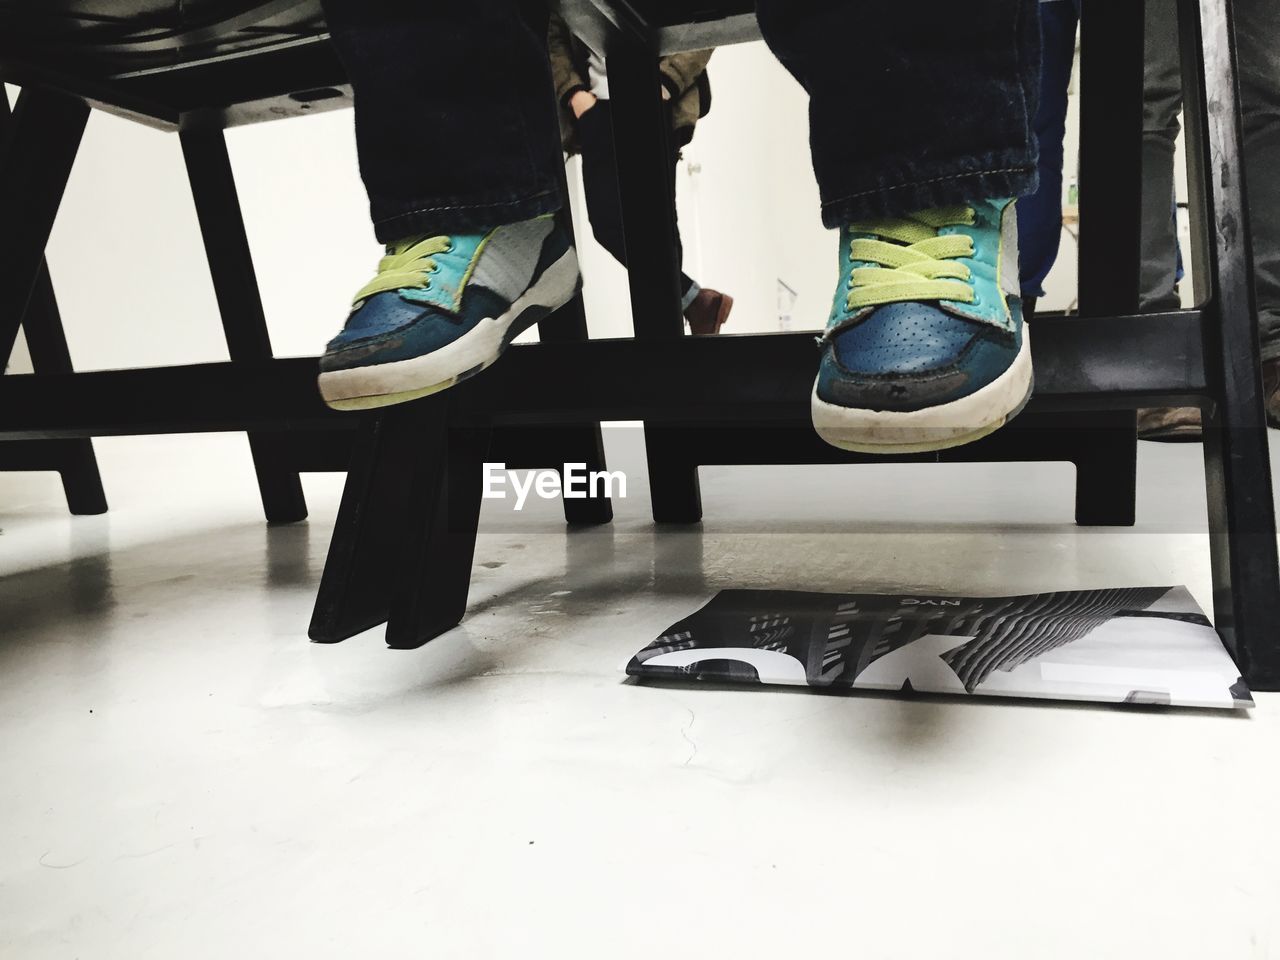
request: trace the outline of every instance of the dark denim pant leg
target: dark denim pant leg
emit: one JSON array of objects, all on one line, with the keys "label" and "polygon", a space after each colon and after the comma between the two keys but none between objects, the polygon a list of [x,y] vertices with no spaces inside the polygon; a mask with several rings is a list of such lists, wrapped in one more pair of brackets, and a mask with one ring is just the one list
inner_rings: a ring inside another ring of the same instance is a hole
[{"label": "dark denim pant leg", "polygon": [[1179,37],[1176,0],[1146,0],[1144,60],[1143,164],[1140,292],[1140,307],[1150,310],[1177,309],[1180,301],[1175,291],[1178,275],[1178,245],[1175,220],[1171,213],[1174,194],[1175,151],[1182,103]]},{"label": "dark denim pant leg", "polygon": [[1263,360],[1280,359],[1280,4],[1275,0],[1234,0],[1243,122],[1243,139],[1247,192],[1254,259],[1256,295],[1261,332]]},{"label": "dark denim pant leg", "polygon": [[468,0],[461,4],[432,3],[425,0],[323,0],[331,33],[355,91],[356,132],[361,170],[378,239],[386,243],[418,233],[470,232],[555,211],[562,204],[558,171],[562,162],[557,116],[547,54],[547,9],[545,0]]},{"label": "dark denim pant leg", "polygon": [[1042,67],[1039,106],[1034,123],[1039,150],[1037,191],[1019,200],[1017,208],[1019,232],[1020,278],[1024,298],[1044,296],[1043,284],[1058,257],[1062,230],[1062,189],[1066,124],[1069,91],[1078,21],[1078,10],[1074,0],[1051,0],[1041,4]]},{"label": "dark denim pant leg", "polygon": [[1032,126],[1038,94],[1040,46],[1037,0],[920,0],[906,5],[900,0],[757,0],[760,28],[770,48],[810,94],[811,147],[825,224],[831,228],[856,220],[987,198],[1019,196],[1035,190],[1036,149]]}]

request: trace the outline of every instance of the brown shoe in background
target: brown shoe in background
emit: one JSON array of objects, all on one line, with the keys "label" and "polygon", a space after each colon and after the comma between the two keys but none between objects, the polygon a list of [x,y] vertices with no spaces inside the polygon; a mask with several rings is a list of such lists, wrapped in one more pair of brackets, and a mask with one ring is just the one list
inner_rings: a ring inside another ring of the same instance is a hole
[{"label": "brown shoe in background", "polygon": [[708,288],[702,288],[684,313],[693,335],[715,335],[725,323],[733,306],[734,301],[731,296]]},{"label": "brown shoe in background", "polygon": [[[1142,439],[1169,442],[1183,442],[1200,441],[1202,437],[1202,425],[1199,410],[1195,408],[1151,408],[1138,411],[1138,436]],[[1267,425],[1272,428],[1280,428],[1280,358],[1262,362],[1262,379],[1264,406]]]},{"label": "brown shoe in background", "polygon": [[1202,423],[1199,409],[1193,407],[1175,408],[1144,408],[1138,411],[1138,435],[1140,439],[1163,442],[1198,442],[1202,440]]},{"label": "brown shoe in background", "polygon": [[1280,428],[1280,358],[1263,361],[1262,368],[1262,376],[1265,412],[1268,426],[1274,428]]}]

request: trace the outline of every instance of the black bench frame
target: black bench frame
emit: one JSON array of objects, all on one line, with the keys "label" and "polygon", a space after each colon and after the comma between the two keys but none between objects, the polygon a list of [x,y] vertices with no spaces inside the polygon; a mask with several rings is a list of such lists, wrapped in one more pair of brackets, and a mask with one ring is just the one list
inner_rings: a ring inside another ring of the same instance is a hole
[{"label": "black bench frame", "polygon": [[[621,1],[565,0],[566,13],[577,30],[609,58],[637,339],[588,342],[580,301],[542,326],[542,344],[515,347],[493,371],[442,396],[373,416],[338,416],[323,408],[314,390],[315,360],[273,360],[221,130],[230,124],[343,104],[347,90],[327,43],[295,44],[282,53],[175,69],[167,89],[192,98],[177,105],[155,97],[159,80],[121,85],[52,73],[36,65],[0,58],[0,77],[25,85],[0,166],[0,264],[0,348],[26,323],[57,326],[42,256],[91,105],[180,131],[232,358],[230,363],[78,374],[51,361],[35,375],[0,377],[0,439],[14,461],[57,460],[49,441],[67,444],[90,481],[88,436],[225,429],[249,433],[269,520],[290,521],[305,516],[297,472],[351,468],[311,629],[313,639],[335,642],[386,620],[391,646],[416,646],[458,623],[464,611],[480,506],[479,464],[492,455],[518,466],[570,459],[603,466],[599,420],[644,420],[657,519],[684,522],[700,518],[696,465],[742,461],[734,431],[767,432],[771,442],[752,444],[754,463],[856,462],[867,459],[828,449],[808,433],[807,397],[816,358],[811,334],[683,338],[666,190],[655,54],[750,37],[750,17],[700,24],[649,24]],[[1141,50],[1142,5],[1097,5],[1084,19],[1085,126],[1081,166],[1089,219],[1082,232],[1080,317],[1039,316],[1033,336],[1038,394],[1016,424],[976,445],[912,460],[1076,460],[1079,469],[1078,520],[1131,524],[1133,517],[1133,409],[1153,405],[1197,405],[1203,410],[1216,627],[1254,689],[1280,689],[1280,590],[1245,214],[1229,0],[1181,0],[1197,279],[1204,285],[1199,308],[1156,315],[1136,314],[1141,62],[1114,56],[1114,50]],[[604,522],[611,514],[607,502],[565,501],[572,521]],[[210,105],[207,90],[233,74],[240,101]],[[302,88],[332,91],[317,101],[290,94]]]}]

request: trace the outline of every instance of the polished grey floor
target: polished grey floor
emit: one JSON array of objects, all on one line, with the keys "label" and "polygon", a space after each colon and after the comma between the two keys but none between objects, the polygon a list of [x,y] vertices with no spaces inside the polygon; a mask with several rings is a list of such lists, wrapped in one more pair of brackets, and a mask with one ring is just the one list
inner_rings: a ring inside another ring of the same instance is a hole
[{"label": "polished grey floor", "polygon": [[1078,529],[1071,524],[1072,468],[1066,465],[704,469],[707,520],[698,530],[659,532],[650,524],[635,432],[611,432],[610,455],[632,480],[613,527],[566,535],[555,503],[487,503],[469,616],[461,627],[417,652],[388,652],[375,631],[333,648],[309,644],[304,634],[341,484],[337,476],[307,478],[312,521],[270,530],[263,524],[242,436],[100,440],[112,514],[71,520],[50,477],[0,479],[0,957],[796,957],[840,952],[859,957],[1280,957],[1280,837],[1274,827],[1280,792],[1280,698],[1262,694],[1253,714],[637,686],[623,681],[621,664],[659,631],[725,586],[1008,593],[1093,586],[1183,583],[1210,605],[1199,448],[1142,445],[1140,523],[1134,530]]}]

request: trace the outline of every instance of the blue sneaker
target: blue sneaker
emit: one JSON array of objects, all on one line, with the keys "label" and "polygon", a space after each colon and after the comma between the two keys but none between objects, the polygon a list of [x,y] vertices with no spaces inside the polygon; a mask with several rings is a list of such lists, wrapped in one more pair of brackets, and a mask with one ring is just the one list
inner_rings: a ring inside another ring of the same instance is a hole
[{"label": "blue sneaker", "polygon": [[851,451],[888,454],[931,451],[968,443],[995,431],[1020,411],[1030,397],[1034,377],[1019,293],[1016,219],[1013,200],[993,200],[966,207],[931,209],[899,219],[850,224],[841,233],[841,277],[831,317],[822,341],[823,355],[810,403],[815,430],[827,443]]},{"label": "blue sneaker", "polygon": [[390,245],[374,279],[358,293],[344,329],[328,345],[320,362],[319,389],[328,406],[342,410],[368,409],[408,401],[440,391],[483,370],[497,360],[514,337],[571,299],[581,287],[577,259],[567,233],[550,215],[477,233],[412,238]]}]

